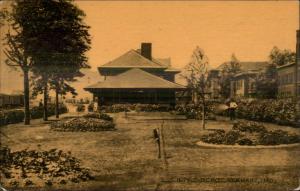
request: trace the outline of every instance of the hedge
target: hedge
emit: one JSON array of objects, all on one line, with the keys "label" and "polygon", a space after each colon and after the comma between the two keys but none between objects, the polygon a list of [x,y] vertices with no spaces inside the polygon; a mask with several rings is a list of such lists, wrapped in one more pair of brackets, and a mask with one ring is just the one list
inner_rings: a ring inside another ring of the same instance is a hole
[{"label": "hedge", "polygon": [[267,100],[243,100],[238,102],[238,107],[236,111],[236,115],[238,118],[242,118],[250,120],[275,123],[282,125],[294,125],[295,111],[294,102],[290,99],[281,99],[279,100],[269,99]]},{"label": "hedge", "polygon": [[[14,109],[12,110],[1,110],[0,113],[0,126],[5,126],[3,125],[18,123],[23,121],[24,119],[24,111],[21,109]],[[31,119],[35,119],[42,118],[43,116],[43,107],[40,107],[36,106],[30,109],[30,113]],[[55,104],[49,104],[48,107],[48,116],[54,115],[55,113]],[[63,104],[60,104],[59,108],[59,112],[60,114],[68,112],[68,111],[67,107]]]},{"label": "hedge", "polygon": [[23,121],[24,119],[24,114],[23,110],[19,109],[16,109],[12,110],[4,110],[0,111],[0,126],[3,126],[9,124],[18,123]]},{"label": "hedge", "polygon": [[[43,107],[36,106],[32,108],[31,109],[30,111],[31,119],[35,119],[42,118],[44,113],[43,108]],[[48,116],[56,115],[55,114],[55,104],[48,104]],[[59,112],[60,114],[67,113],[68,111],[67,107],[63,104],[60,104],[59,107]]]}]

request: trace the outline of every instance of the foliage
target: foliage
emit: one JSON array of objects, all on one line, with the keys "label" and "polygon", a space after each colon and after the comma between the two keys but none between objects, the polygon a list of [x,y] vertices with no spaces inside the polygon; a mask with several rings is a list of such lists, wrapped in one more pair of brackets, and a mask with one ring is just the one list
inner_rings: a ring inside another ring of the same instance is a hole
[{"label": "foliage", "polygon": [[84,112],[85,110],[85,105],[83,104],[77,104],[77,106],[76,111],[79,112]]},{"label": "foliage", "polygon": [[136,111],[149,112],[156,112],[154,111],[161,112],[166,112],[171,110],[172,109],[169,105],[157,104],[137,104],[135,105],[135,109]]},{"label": "foliage", "polygon": [[231,145],[235,144],[240,137],[241,136],[239,132],[240,131],[235,130],[231,130],[229,131],[224,135],[224,139],[223,143],[227,145]]},{"label": "foliage", "polygon": [[231,90],[230,84],[233,79],[234,75],[241,71],[241,67],[240,62],[233,53],[232,55],[231,57],[231,61],[227,62],[225,62],[223,67],[221,70],[220,86],[221,88],[220,92],[222,96],[222,97],[227,98],[230,96],[230,88]]},{"label": "foliage", "polygon": [[269,57],[271,63],[277,66],[281,66],[283,65],[295,63],[296,59],[296,53],[291,51],[287,49],[281,50],[277,47],[275,45],[271,51]]},{"label": "foliage", "polygon": [[92,101],[88,106],[88,110],[89,112],[93,112],[94,110],[94,103]]},{"label": "foliage", "polygon": [[115,126],[115,124],[110,121],[96,118],[90,117],[79,117],[77,118],[67,118],[57,122],[52,123],[51,125],[51,129],[57,131],[75,131],[73,132],[80,131],[84,132],[89,131],[96,131],[113,130]]},{"label": "foliage", "polygon": [[82,117],[88,118],[92,118],[101,119],[109,121],[113,121],[113,118],[107,114],[103,113],[89,113],[85,115]]},{"label": "foliage", "polygon": [[277,71],[276,66],[275,64],[271,64],[267,66],[266,72],[260,74],[257,78],[255,83],[256,85],[256,97],[268,99],[275,99],[277,96],[278,88]]},{"label": "foliage", "polygon": [[90,36],[88,32],[89,27],[83,22],[84,12],[74,5],[71,1],[65,0],[58,1],[52,0],[47,1],[43,0],[31,0],[33,1],[20,0],[13,4],[12,9],[11,18],[12,26],[17,31],[15,39],[19,40],[20,46],[31,59],[34,63],[32,69],[34,81],[35,89],[38,92],[42,91],[44,94],[44,106],[45,116],[47,116],[48,82],[51,88],[55,89],[56,94],[64,94],[67,92],[75,93],[75,89],[70,86],[66,81],[74,81],[74,78],[82,75],[79,70],[82,68],[88,67],[85,52],[90,49]]},{"label": "foliage", "polygon": [[300,143],[300,136],[295,134],[290,134],[286,131],[281,130],[269,131],[262,125],[257,123],[248,123],[241,122],[234,124],[232,129],[226,132],[223,130],[216,130],[212,133],[207,134],[202,136],[201,139],[202,141],[208,143],[215,144],[236,145],[234,144],[243,145],[272,145],[287,144]]},{"label": "foliage", "polygon": [[[20,182],[26,181],[26,185],[31,185],[35,184],[34,179],[38,177],[44,180],[46,185],[52,185],[52,183],[62,183],[62,180],[64,180],[64,185],[68,180],[74,182],[75,179],[77,182],[81,181],[85,181],[94,179],[89,170],[86,168],[81,167],[80,161],[76,158],[72,156],[70,152],[66,153],[61,150],[53,149],[46,151],[24,150],[17,151],[12,153],[9,148],[5,147],[0,147],[0,163],[1,171],[7,179],[12,179],[11,184],[12,182],[14,186],[18,186]],[[33,177],[32,180],[26,178],[30,178]]]},{"label": "foliage", "polygon": [[16,109],[12,110],[0,110],[0,126],[5,126],[3,125],[18,123],[23,121],[24,119],[24,111],[19,109]]},{"label": "foliage", "polygon": [[[33,107],[32,107],[30,111],[31,119],[35,119],[42,118],[44,114],[44,112],[43,107],[37,106]],[[48,107],[48,116],[51,116],[55,114],[55,104],[48,104],[47,109]],[[67,107],[65,106],[67,105],[61,104],[59,106],[59,113],[64,114],[62,113],[67,113],[68,111]]]},{"label": "foliage", "polygon": [[247,138],[243,138],[239,140],[238,139],[237,144],[242,145],[248,145],[249,146],[254,145],[253,141],[251,139]]},{"label": "foliage", "polygon": [[209,74],[208,70],[209,66],[209,62],[208,58],[205,54],[204,51],[197,46],[194,50],[191,57],[191,61],[185,66],[184,71],[182,76],[184,77],[187,83],[187,87],[188,91],[192,92],[192,96],[193,102],[197,104],[201,102],[203,111],[201,112],[203,116],[202,117],[202,128],[205,129],[205,117],[204,117],[206,112],[205,110],[206,98],[205,94],[207,93],[207,89],[209,86],[209,82],[208,78]]},{"label": "foliage", "polygon": [[242,132],[247,132],[251,133],[258,132],[256,133],[265,132],[267,131],[265,127],[262,124],[254,122],[238,122],[233,124],[233,128],[231,129],[236,130]]},{"label": "foliage", "polygon": [[259,136],[259,140],[260,144],[267,145],[272,145],[287,144],[291,144],[300,142],[300,136],[298,135],[292,134],[294,135],[289,135],[288,132],[280,130],[274,130],[276,131],[271,131],[263,133]]},{"label": "foliage", "polygon": [[[184,115],[188,118],[186,119],[202,119],[203,115],[202,114],[203,108],[202,110],[202,105],[194,104],[188,104],[186,105],[176,105],[175,107],[175,111],[177,115]],[[215,120],[215,115],[213,111],[214,109],[213,110],[214,105],[213,102],[207,102],[205,106],[205,111],[206,111],[205,115],[205,119],[214,120]]]},{"label": "foliage", "polygon": [[260,121],[271,122],[283,125],[293,125],[294,123],[295,113],[294,109],[295,109],[293,100],[291,99],[277,99],[279,100],[271,99],[267,99],[263,100],[240,100],[238,103],[238,107],[236,111],[236,115],[238,118],[242,118],[251,120]]},{"label": "foliage", "polygon": [[[20,109],[16,109],[12,110],[1,110],[0,113],[0,126],[22,122],[24,119],[24,115],[25,117],[24,111]],[[42,107],[34,106],[36,107],[32,107],[30,111],[30,115],[31,119],[35,119],[42,118],[43,116],[43,109]],[[48,114],[49,116],[54,115],[55,111],[55,105],[53,104],[49,104],[48,107],[49,112]],[[60,112],[60,113],[64,113],[68,112],[68,110],[66,106],[64,104],[60,104],[59,108]]]}]

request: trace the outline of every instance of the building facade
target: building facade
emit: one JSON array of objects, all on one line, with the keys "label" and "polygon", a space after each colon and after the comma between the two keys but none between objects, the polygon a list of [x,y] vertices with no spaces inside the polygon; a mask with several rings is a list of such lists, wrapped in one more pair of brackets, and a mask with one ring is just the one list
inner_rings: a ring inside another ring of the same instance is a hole
[{"label": "building facade", "polygon": [[259,62],[240,62],[240,66],[241,71],[234,76],[230,83],[230,96],[233,97],[255,97],[256,95],[256,80],[259,74],[260,74],[266,71],[266,69],[269,64],[270,63],[266,62],[261,61]]},{"label": "building facade", "polygon": [[92,85],[85,88],[84,89],[92,93],[94,97],[98,102],[99,105],[125,104],[130,103],[153,104],[169,104],[173,105],[176,103],[175,92],[185,90],[184,86],[175,83],[175,75],[181,71],[179,71],[171,67],[171,63],[170,58],[164,59],[157,59],[152,56],[152,43],[141,43],[141,49],[135,50],[131,50],[110,62],[106,63],[98,68],[100,75],[104,76],[104,81]]},{"label": "building facade", "polygon": [[[278,96],[281,97],[294,97],[296,92],[295,79],[295,63],[291,63],[293,64],[289,64],[277,67],[278,77],[279,86],[278,87]],[[298,91],[299,91],[300,87],[300,75],[298,75]],[[299,94],[300,93],[300,92],[297,93]]]}]

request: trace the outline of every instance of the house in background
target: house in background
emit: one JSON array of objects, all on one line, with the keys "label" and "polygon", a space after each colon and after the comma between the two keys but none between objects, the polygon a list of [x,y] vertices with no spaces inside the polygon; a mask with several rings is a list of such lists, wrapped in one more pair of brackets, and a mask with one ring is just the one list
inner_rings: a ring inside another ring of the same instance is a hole
[{"label": "house in background", "polygon": [[152,56],[152,43],[141,43],[141,49],[137,50],[131,50],[110,62],[109,62],[97,68],[99,72],[104,77],[104,81],[91,85],[85,88],[84,89],[92,93],[94,98],[98,100],[98,105],[107,105],[129,103],[156,104],[169,104],[174,105],[176,101],[175,95],[176,91],[181,91],[185,89],[185,87],[176,83],[175,82],[175,75],[181,71],[172,68],[170,58],[164,59],[157,59]]},{"label": "house in background", "polygon": [[[230,96],[233,97],[254,97],[256,94],[256,84],[255,82],[257,77],[260,73],[265,72],[266,69],[269,64],[267,61],[258,61],[256,62],[240,62],[240,67],[241,71],[235,75],[233,79],[230,83]],[[228,62],[225,62],[218,67],[217,70],[221,71],[227,63]]]},{"label": "house in background", "polygon": [[217,99],[221,98],[221,93],[220,95],[221,90],[220,81],[220,71],[216,69],[213,69],[209,71],[208,78],[208,83],[207,94],[210,99]]},{"label": "house in background", "polygon": [[[290,63],[292,64],[288,64],[277,67],[278,80],[279,84],[278,89],[278,96],[281,97],[291,97],[295,96],[296,91],[295,80],[295,63]],[[300,92],[300,75],[298,75],[298,89]],[[300,93],[299,91],[298,95]]]},{"label": "house in background", "polygon": [[240,72],[234,76],[234,78],[231,82],[230,87],[231,97],[255,97],[256,95],[256,79],[258,75],[264,72],[269,64],[266,60],[265,62],[240,62],[241,68],[241,72]]}]

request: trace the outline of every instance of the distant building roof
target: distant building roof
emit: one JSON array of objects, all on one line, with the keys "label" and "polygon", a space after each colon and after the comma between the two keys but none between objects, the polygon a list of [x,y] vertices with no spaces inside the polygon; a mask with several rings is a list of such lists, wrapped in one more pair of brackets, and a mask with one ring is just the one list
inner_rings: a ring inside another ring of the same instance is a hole
[{"label": "distant building roof", "polygon": [[251,71],[244,71],[246,72],[241,72],[233,76],[235,77],[248,76],[255,75],[259,74],[259,72]]},{"label": "distant building roof", "polygon": [[143,89],[185,89],[185,87],[181,85],[171,82],[160,77],[156,76],[137,68],[135,68],[127,71],[116,76],[112,76],[102,82],[97,83],[87,87],[83,89],[91,91],[94,89],[107,89],[111,88],[128,89],[136,89],[134,88]]},{"label": "distant building roof", "polygon": [[282,66],[277,66],[277,69],[280,69],[293,66],[296,64],[294,63],[289,63],[291,64],[280,65]]},{"label": "distant building roof", "polygon": [[[258,70],[262,70],[266,68],[269,64],[267,61],[254,61],[252,62],[240,62],[241,70],[243,71]],[[218,67],[217,68],[218,70],[222,70],[226,64],[230,63],[228,62],[226,62],[222,64]]]}]

